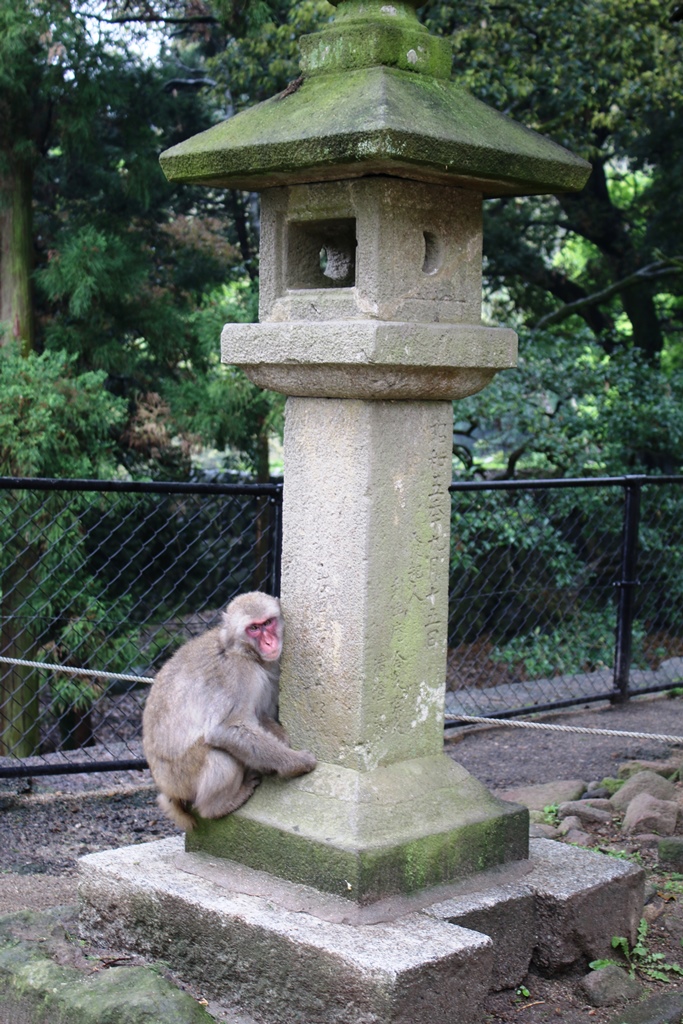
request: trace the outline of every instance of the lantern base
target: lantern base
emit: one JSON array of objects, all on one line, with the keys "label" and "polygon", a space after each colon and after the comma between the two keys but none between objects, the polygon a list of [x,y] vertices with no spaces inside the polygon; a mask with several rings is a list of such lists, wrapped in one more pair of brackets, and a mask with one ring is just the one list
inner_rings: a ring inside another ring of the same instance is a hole
[{"label": "lantern base", "polygon": [[80,860],[81,935],[108,948],[129,949],[169,964],[186,981],[193,981],[204,995],[220,1000],[241,1022],[278,1024],[474,1024],[485,1019],[483,1003],[487,993],[522,984],[531,963],[546,975],[586,960],[610,955],[612,934],[623,935],[633,942],[642,907],[644,873],[638,867],[589,851],[546,840],[532,840],[529,860],[472,877],[462,884],[428,892],[418,900],[403,897],[369,909],[373,915],[353,919],[355,908],[346,901],[208,855],[183,853],[180,837],[87,855]]},{"label": "lantern base", "polygon": [[405,761],[366,772],[322,763],[310,775],[294,780],[265,779],[253,797],[236,813],[215,821],[200,820],[197,829],[187,835],[186,849],[229,859],[364,905],[395,894],[407,894],[462,878],[497,865],[528,857],[528,810],[499,800],[465,770],[444,754]]}]

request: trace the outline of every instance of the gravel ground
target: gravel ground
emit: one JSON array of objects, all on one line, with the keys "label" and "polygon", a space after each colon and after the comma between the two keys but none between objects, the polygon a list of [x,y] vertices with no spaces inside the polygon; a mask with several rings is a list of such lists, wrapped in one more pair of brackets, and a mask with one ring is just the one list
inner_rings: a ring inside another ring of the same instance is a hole
[{"label": "gravel ground", "polygon": [[[667,758],[673,747],[665,743],[649,740],[576,734],[565,734],[508,727],[496,728],[474,726],[447,741],[448,752],[474,775],[489,787],[502,789],[560,779],[582,778],[587,782],[613,775],[619,763],[631,759],[655,760]],[[607,703],[541,717],[543,722],[603,729],[681,736],[683,741],[683,700],[659,696],[635,698],[623,707],[611,707]]]},{"label": "gravel ground", "polygon": [[[38,909],[76,902],[76,859],[85,853],[149,841],[177,833],[177,829],[159,814],[149,772],[120,772],[103,774],[41,777],[29,788],[26,783],[0,781],[0,914],[22,909]],[[447,740],[446,751],[493,790],[560,779],[580,778],[587,782],[616,774],[620,762],[635,758],[653,760],[667,757],[673,749],[667,744],[649,740],[519,730],[511,728],[470,727]],[[526,982],[529,997],[508,991],[489,998],[486,1008],[488,1022],[539,1024],[560,1018],[567,1024],[579,1024],[589,1018],[597,1024],[612,1021],[615,1009],[592,1009],[576,996],[576,977],[547,980],[531,974]],[[595,834],[595,842],[603,849],[623,850],[641,860],[650,871],[649,941],[670,963],[683,956],[683,886],[680,896],[657,896],[666,880],[657,872],[654,848],[626,842],[616,829]],[[544,721],[597,728],[683,735],[683,699],[639,698],[623,708],[595,707],[544,717]],[[220,1021],[233,1022],[238,1020],[218,1006],[210,1007]]]}]

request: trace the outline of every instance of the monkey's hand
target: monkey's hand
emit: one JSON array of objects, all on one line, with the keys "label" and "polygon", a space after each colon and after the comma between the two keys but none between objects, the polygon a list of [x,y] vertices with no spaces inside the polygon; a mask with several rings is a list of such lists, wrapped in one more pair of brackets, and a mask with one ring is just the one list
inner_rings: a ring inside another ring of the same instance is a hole
[{"label": "monkey's hand", "polygon": [[277,773],[284,778],[293,778],[310,772],[317,766],[317,761],[313,754],[305,750],[292,751],[293,756],[290,765]]},{"label": "monkey's hand", "polygon": [[230,724],[219,723],[205,733],[205,742],[226,751],[245,766],[262,773],[274,772],[287,779],[312,771],[316,764],[314,756],[307,751],[294,750],[256,722]]}]

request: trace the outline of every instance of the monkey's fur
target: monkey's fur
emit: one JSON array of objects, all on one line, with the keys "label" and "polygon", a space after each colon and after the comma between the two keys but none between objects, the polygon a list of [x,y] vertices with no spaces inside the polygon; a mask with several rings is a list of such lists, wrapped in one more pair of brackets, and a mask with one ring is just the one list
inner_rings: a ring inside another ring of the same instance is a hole
[{"label": "monkey's fur", "polygon": [[259,592],[248,592],[237,597],[227,606],[220,625],[183,645],[161,668],[154,681],[143,714],[143,748],[159,792],[158,803],[163,812],[187,831],[197,824],[189,808],[203,818],[218,818],[233,812],[249,798],[260,781],[260,773],[276,772],[287,778],[310,772],[317,763],[310,751],[295,751],[289,746],[286,733],[276,720],[278,696],[279,662],[282,645],[283,623],[278,599]]}]

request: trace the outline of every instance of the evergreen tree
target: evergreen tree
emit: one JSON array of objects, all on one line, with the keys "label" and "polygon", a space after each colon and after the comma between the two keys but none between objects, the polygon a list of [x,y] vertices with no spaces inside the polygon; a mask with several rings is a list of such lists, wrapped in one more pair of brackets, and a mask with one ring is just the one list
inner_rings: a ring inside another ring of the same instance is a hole
[{"label": "evergreen tree", "polygon": [[676,200],[683,152],[680,127],[683,110],[683,46],[681,22],[672,18],[673,6],[653,0],[561,0],[512,0],[504,5],[488,0],[464,0],[456,6],[432,0],[421,10],[429,27],[453,37],[455,75],[480,98],[591,161],[593,172],[583,192],[560,197],[502,198],[486,203],[485,248],[488,283],[492,293],[504,286],[510,303],[530,325],[556,323],[572,316],[575,326],[583,320],[607,352],[629,340],[652,361],[667,347],[679,355],[683,310],[680,298],[683,279],[680,260],[681,210]]}]

